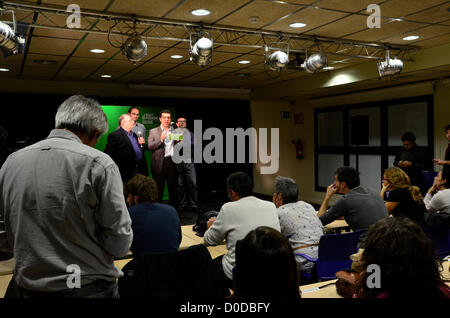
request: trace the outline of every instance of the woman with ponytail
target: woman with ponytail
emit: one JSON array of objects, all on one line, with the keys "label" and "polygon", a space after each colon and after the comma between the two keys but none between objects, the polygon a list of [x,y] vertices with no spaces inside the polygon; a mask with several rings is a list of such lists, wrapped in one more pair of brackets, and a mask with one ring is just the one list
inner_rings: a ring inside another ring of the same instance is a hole
[{"label": "woman with ponytail", "polygon": [[[382,189],[380,195],[385,201],[386,208],[390,214],[395,217],[407,217],[418,223],[422,222],[424,217],[424,213],[426,210],[420,190],[417,186],[411,186],[409,177],[403,170],[397,167],[393,167],[385,170],[382,182]],[[389,195],[385,195],[387,191],[389,191]]]}]

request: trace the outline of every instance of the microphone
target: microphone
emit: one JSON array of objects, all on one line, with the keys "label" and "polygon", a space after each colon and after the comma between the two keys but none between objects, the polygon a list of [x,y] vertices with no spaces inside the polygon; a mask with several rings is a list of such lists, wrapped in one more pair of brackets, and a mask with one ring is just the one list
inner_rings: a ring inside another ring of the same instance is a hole
[{"label": "microphone", "polygon": [[173,121],[170,123],[170,127],[173,127],[171,128],[176,129],[177,128],[174,122]]},{"label": "microphone", "polygon": [[[139,130],[138,133],[139,138],[142,137],[142,131]],[[140,147],[143,148],[143,144],[140,144]]]}]

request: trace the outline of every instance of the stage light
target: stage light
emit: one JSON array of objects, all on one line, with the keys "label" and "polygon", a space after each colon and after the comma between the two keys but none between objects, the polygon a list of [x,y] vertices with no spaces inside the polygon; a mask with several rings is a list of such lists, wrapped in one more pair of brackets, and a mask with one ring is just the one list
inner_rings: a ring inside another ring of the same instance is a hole
[{"label": "stage light", "polygon": [[267,65],[270,70],[275,71],[281,71],[289,62],[289,42],[275,42],[265,47],[265,65]]},{"label": "stage light", "polygon": [[12,11],[0,11],[0,15],[8,12],[12,13],[13,21],[8,23],[13,24],[13,28],[7,23],[0,21],[0,49],[2,52],[4,57],[21,53],[23,53],[25,48],[25,40],[24,36],[26,33],[27,26],[24,25],[21,29],[21,32],[19,32],[17,26],[15,18],[15,13]]},{"label": "stage light", "polygon": [[147,54],[147,45],[144,39],[136,33],[132,35],[131,35],[121,47],[121,49],[122,53],[126,56],[128,60],[132,61],[135,64],[144,58]]},{"label": "stage light", "polygon": [[314,73],[318,72],[322,69],[327,65],[327,60],[326,55],[325,55],[321,53],[315,53],[306,58],[306,59],[303,65],[302,65],[305,70],[309,73]]},{"label": "stage light", "polygon": [[285,67],[289,61],[288,56],[285,52],[281,51],[276,51],[271,54],[270,55],[266,62],[270,69],[274,70],[275,71],[279,71]]},{"label": "stage light", "polygon": [[386,53],[386,60],[377,63],[377,67],[379,74],[380,78],[388,76],[392,76],[398,74],[402,71],[403,67],[403,62],[399,59],[395,58],[391,59],[389,55],[389,50],[387,50]]},{"label": "stage light", "polygon": [[[202,35],[198,34],[190,34],[190,60],[196,64],[202,67],[207,65],[211,62],[213,49],[213,41],[209,38],[207,33],[203,33]],[[198,39],[193,46],[193,41],[197,38]]]}]

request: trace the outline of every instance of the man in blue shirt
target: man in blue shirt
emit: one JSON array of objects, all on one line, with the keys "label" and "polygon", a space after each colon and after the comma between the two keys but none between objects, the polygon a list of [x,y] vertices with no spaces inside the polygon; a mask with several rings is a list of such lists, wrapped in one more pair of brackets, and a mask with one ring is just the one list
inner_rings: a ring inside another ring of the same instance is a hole
[{"label": "man in blue shirt", "polygon": [[158,191],[156,183],[152,178],[138,174],[126,183],[125,190],[129,207],[129,212],[132,222],[132,228],[134,236],[131,248],[133,255],[152,253],[161,253],[176,252],[179,248],[182,238],[180,221],[177,211],[171,206],[166,204],[158,203]]}]

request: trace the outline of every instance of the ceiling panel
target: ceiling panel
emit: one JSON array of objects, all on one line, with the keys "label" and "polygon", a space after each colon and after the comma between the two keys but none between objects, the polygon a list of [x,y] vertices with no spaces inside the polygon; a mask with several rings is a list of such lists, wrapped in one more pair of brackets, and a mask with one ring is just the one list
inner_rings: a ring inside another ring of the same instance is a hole
[{"label": "ceiling panel", "polygon": [[447,0],[444,4],[438,6],[432,7],[426,10],[422,11],[418,13],[412,14],[407,17],[408,20],[412,20],[416,21],[432,23],[437,23],[446,21],[448,25],[450,18],[450,11],[447,10],[450,8],[450,4]]},{"label": "ceiling panel", "polygon": [[318,3],[317,6],[321,8],[325,8],[330,9],[339,10],[356,13],[357,12],[362,11],[366,12],[366,10],[369,4],[379,4],[385,0],[325,0]]},{"label": "ceiling panel", "polygon": [[76,0],[78,1],[70,0],[42,0],[42,4],[45,5],[49,4],[52,5],[61,6],[66,7],[71,4],[76,4],[80,6],[81,11],[83,11],[83,9],[89,9],[103,11],[106,7],[110,1],[111,0],[94,0],[96,1],[88,0]]},{"label": "ceiling panel", "polygon": [[[263,1],[255,1],[238,11],[222,20],[220,23],[222,25],[231,25],[239,27],[245,27],[255,29],[257,29],[289,14],[300,8],[297,6],[288,4],[282,5],[275,3]],[[254,16],[258,16],[258,21],[254,23],[249,23],[249,18]]]},{"label": "ceiling panel", "polygon": [[[288,32],[293,33],[303,33],[307,31],[315,28],[319,26],[325,25],[331,22],[344,17],[348,14],[333,11],[318,9],[320,8],[310,8],[312,7],[302,10],[299,12],[289,16],[269,26],[265,29],[276,31]],[[289,27],[289,24],[299,22],[307,24],[305,27],[297,29]]]},{"label": "ceiling panel", "polygon": [[162,17],[170,10],[180,2],[180,0],[149,1],[135,0],[116,0],[109,9],[109,12],[113,12],[122,14],[131,15],[145,16],[152,17]]},{"label": "ceiling panel", "polygon": [[361,28],[361,32],[345,36],[346,38],[354,40],[365,41],[373,41],[375,42],[381,39],[386,39],[386,38],[405,33],[423,26],[423,25],[418,23],[404,22],[398,22],[396,21],[391,23],[382,23],[380,28],[376,28],[368,29],[367,26]]},{"label": "ceiling panel", "polygon": [[388,17],[397,18],[404,17],[432,7],[447,2],[442,0],[425,0],[427,1],[419,0],[398,0],[394,1],[388,1],[380,5],[381,10],[381,14]]}]

